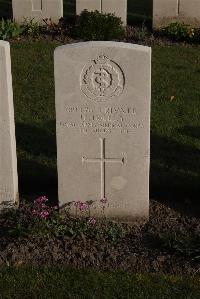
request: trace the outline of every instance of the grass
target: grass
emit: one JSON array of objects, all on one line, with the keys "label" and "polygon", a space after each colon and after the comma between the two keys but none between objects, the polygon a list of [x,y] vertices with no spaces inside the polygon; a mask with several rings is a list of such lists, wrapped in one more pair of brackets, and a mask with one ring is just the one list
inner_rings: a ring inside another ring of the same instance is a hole
[{"label": "grass", "polygon": [[[166,201],[170,198],[170,203],[175,206],[179,198],[182,205],[189,200],[190,210],[197,212],[197,200],[199,191],[200,171],[199,151],[200,145],[199,139],[200,127],[200,91],[199,87],[200,77],[200,70],[199,47],[188,48],[179,46],[172,47],[153,47],[152,74],[152,106],[151,129],[151,172],[150,176],[151,196]],[[54,94],[53,61],[53,50],[59,44],[42,42],[28,43],[12,43],[12,63],[14,94],[18,159],[18,166],[21,194],[39,194],[44,193],[50,197],[57,195],[56,146]]]},{"label": "grass", "polygon": [[151,187],[152,195],[159,192],[161,196],[165,196],[174,197],[175,202],[175,195],[179,195],[183,203],[183,198],[197,199],[197,195],[199,191],[200,166],[198,157],[200,146],[199,136],[200,130],[200,104],[199,100],[200,96],[200,90],[198,84],[200,77],[200,69],[199,48],[188,48],[176,46],[176,47],[155,48],[153,52],[153,79],[151,133]]},{"label": "grass", "polygon": [[[128,19],[129,23],[141,23],[145,20],[148,24],[152,16],[152,9],[153,3],[152,5],[152,0],[128,0]],[[0,0],[0,17],[11,17],[12,15],[12,0]],[[63,0],[64,6],[64,16],[66,17],[70,17],[75,14],[76,8],[76,0]]]},{"label": "grass", "polygon": [[200,277],[180,277],[160,275],[132,275],[121,272],[96,272],[75,270],[56,266],[58,267],[35,267],[1,268],[0,273],[0,298],[8,299],[27,298],[71,298],[91,299],[89,298],[114,299],[122,298],[129,299],[166,299],[170,298],[177,299],[196,299],[200,297]]}]

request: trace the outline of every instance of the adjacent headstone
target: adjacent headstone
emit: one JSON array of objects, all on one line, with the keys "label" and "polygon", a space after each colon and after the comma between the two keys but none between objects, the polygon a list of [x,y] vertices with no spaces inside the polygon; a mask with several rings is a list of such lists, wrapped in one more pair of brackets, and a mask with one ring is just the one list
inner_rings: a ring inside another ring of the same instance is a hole
[{"label": "adjacent headstone", "polygon": [[180,16],[185,22],[186,23],[190,24],[195,27],[200,27],[200,1],[198,0],[180,0]]},{"label": "adjacent headstone", "polygon": [[[91,210],[91,215],[102,216],[102,209],[108,217],[129,221],[148,217],[149,205],[149,147],[150,125],[151,69],[151,49],[147,47],[125,43],[109,42],[88,42],[58,47],[55,51],[55,79],[56,101],[58,170],[59,192],[59,201],[61,206],[74,201],[94,201]],[[100,199],[108,199],[105,209],[101,208]]]},{"label": "adjacent headstone", "polygon": [[122,21],[125,26],[127,23],[127,0],[103,0],[102,3],[102,12],[105,13],[112,13],[121,18]]},{"label": "adjacent headstone", "polygon": [[28,19],[28,21],[32,20],[36,22],[40,22],[44,19],[51,18],[52,21],[57,22],[63,15],[63,0],[12,0],[13,12],[13,17],[15,21],[21,23]]},{"label": "adjacent headstone", "polygon": [[172,22],[172,21],[178,17],[179,11],[179,0],[153,0],[153,25],[155,28],[158,27],[165,26]]},{"label": "adjacent headstone", "polygon": [[127,0],[76,0],[76,12],[78,16],[84,9],[85,9],[89,11],[93,11],[97,10],[102,13],[111,13],[116,15],[116,16],[121,18],[125,26],[127,23]]},{"label": "adjacent headstone", "polygon": [[199,27],[200,25],[200,1],[198,0],[153,0],[153,26],[156,28],[160,27],[164,27],[173,22],[183,22],[190,25],[195,27]]},{"label": "adjacent headstone", "polygon": [[17,167],[16,148],[15,133],[14,116],[13,99],[12,82],[11,69],[10,48],[9,43],[4,41],[0,41],[0,210],[8,207],[15,206],[18,202],[18,182]]}]

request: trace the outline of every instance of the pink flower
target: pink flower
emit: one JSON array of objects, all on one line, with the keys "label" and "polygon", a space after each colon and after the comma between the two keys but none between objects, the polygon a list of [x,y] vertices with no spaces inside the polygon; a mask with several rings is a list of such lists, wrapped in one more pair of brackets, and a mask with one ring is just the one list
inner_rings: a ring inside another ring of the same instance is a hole
[{"label": "pink flower", "polygon": [[49,212],[47,211],[44,211],[40,212],[40,217],[44,219],[45,219],[49,216]]},{"label": "pink flower", "polygon": [[101,199],[100,198],[100,202],[103,204],[106,204],[108,201],[109,200],[105,197]]},{"label": "pink flower", "polygon": [[42,203],[41,206],[42,209],[48,209],[49,207],[45,204]]},{"label": "pink flower", "polygon": [[56,204],[53,208],[54,210],[58,210],[59,208],[58,204],[57,206]]},{"label": "pink flower", "polygon": [[88,223],[94,225],[96,224],[96,219],[94,217],[90,217],[92,218],[89,218]]},{"label": "pink flower", "polygon": [[82,211],[84,211],[88,209],[88,204],[80,201],[76,201],[78,202],[74,202],[76,203],[73,205],[77,206],[75,207]]},{"label": "pink flower", "polygon": [[42,204],[43,202],[47,202],[48,200],[49,199],[45,196],[42,196],[38,198],[33,202],[36,204]]}]

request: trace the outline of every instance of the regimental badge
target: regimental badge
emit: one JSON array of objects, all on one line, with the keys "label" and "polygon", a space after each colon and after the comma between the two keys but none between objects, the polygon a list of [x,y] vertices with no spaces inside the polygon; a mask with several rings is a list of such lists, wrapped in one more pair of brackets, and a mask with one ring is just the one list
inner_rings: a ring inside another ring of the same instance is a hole
[{"label": "regimental badge", "polygon": [[101,54],[100,56],[89,65],[85,67],[82,71],[80,81],[81,79],[80,85],[81,89],[85,96],[92,100],[96,102],[104,102],[109,100],[115,97],[120,95],[124,90],[125,80],[123,72],[121,68],[113,61],[105,55]]}]

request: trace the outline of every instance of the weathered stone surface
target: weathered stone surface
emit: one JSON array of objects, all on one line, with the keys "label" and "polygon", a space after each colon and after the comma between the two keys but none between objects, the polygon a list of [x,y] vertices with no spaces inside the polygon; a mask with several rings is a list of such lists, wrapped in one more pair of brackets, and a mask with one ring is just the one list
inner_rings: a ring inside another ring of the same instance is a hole
[{"label": "weathered stone surface", "polygon": [[127,22],[127,0],[76,0],[76,11],[78,15],[85,9],[89,10],[87,11],[92,11],[97,10],[104,13],[112,13],[121,18],[125,26]]},{"label": "weathered stone surface", "polygon": [[[59,201],[61,206],[74,201],[95,201],[91,209],[91,214],[99,216],[104,212],[108,217],[129,221],[139,218],[147,218],[149,209],[149,153],[151,74],[151,49],[147,47],[125,43],[109,42],[87,42],[58,47],[55,51],[55,78],[56,100],[58,172],[59,188]],[[109,198],[104,210],[99,200],[104,197]]]},{"label": "weathered stone surface", "polygon": [[180,0],[180,17],[184,20],[190,24],[196,26],[194,27],[199,27],[200,25],[200,1],[198,0]]},{"label": "weathered stone surface", "polygon": [[15,132],[14,117],[13,98],[12,83],[11,68],[10,51],[10,47],[8,42],[0,41],[0,209],[13,206],[18,203],[18,185],[17,166],[16,149]]},{"label": "weathered stone surface", "polygon": [[171,22],[178,17],[179,12],[178,9],[179,0],[153,0],[153,26],[156,27],[165,26]]},{"label": "weathered stone surface", "polygon": [[198,0],[153,0],[153,25],[155,28],[158,27],[163,27],[173,22],[183,22],[190,25],[195,27],[199,27],[200,25],[200,1]]},{"label": "weathered stone surface", "polygon": [[123,22],[124,25],[128,24],[127,23],[127,0],[103,0],[102,3],[102,12],[107,13],[113,13],[117,16],[120,17]]},{"label": "weathered stone surface", "polygon": [[25,21],[25,19],[39,22],[43,20],[43,19],[50,18],[55,22],[57,22],[63,15],[63,0],[12,0],[13,12],[13,17],[16,21],[20,23]]}]

